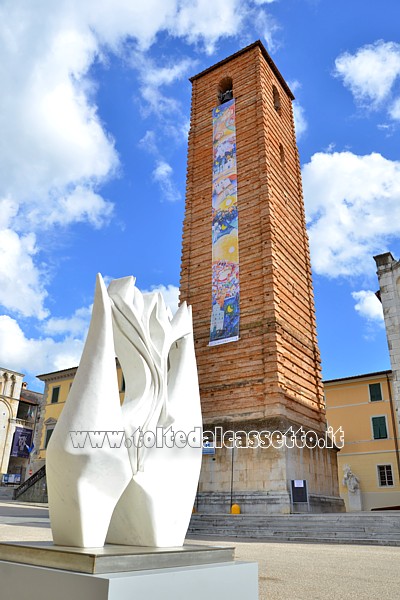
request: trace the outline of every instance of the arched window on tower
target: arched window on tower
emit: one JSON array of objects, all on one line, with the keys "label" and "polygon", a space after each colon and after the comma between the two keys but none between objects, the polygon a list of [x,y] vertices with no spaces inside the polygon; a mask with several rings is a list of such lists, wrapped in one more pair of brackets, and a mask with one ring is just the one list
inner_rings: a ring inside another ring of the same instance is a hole
[{"label": "arched window on tower", "polygon": [[280,116],[281,112],[281,105],[280,96],[278,91],[275,85],[274,84],[272,89],[273,91],[273,102],[275,110],[277,111]]},{"label": "arched window on tower", "polygon": [[282,165],[285,165],[285,153],[283,145],[280,142],[279,148],[280,160]]},{"label": "arched window on tower", "polygon": [[233,85],[232,78],[228,77],[224,77],[220,82],[218,86],[218,99],[220,104],[227,102],[233,98]]}]

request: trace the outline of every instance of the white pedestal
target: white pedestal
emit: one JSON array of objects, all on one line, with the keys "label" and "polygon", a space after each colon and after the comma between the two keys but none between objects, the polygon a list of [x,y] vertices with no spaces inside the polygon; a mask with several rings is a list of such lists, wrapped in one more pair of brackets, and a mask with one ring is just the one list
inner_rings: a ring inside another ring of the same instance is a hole
[{"label": "white pedestal", "polygon": [[362,508],[361,493],[360,489],[358,489],[354,492],[352,492],[348,491],[348,496],[349,512],[357,512],[362,511]]},{"label": "white pedestal", "polygon": [[232,562],[116,573],[89,574],[8,562],[0,560],[0,600],[164,600],[204,600],[204,598],[217,598],[233,600],[258,600],[258,567],[256,563]]}]

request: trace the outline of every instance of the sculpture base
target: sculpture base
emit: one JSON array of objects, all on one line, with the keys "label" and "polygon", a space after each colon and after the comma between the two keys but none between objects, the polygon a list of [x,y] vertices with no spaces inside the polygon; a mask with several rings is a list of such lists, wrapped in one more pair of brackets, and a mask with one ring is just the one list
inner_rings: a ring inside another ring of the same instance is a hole
[{"label": "sculpture base", "polygon": [[[0,575],[2,600],[42,600],[47,597],[59,600],[69,600],[73,598],[89,600],[129,600],[142,597],[148,600],[173,600],[187,598],[194,600],[202,600],[206,597],[230,598],[230,600],[258,600],[258,567],[256,563],[234,562],[233,557],[233,548],[212,547],[188,545],[181,548],[166,549],[107,546],[103,549],[79,549],[53,546],[49,543],[0,544]],[[57,568],[37,565],[50,562],[57,564]],[[114,572],[102,572],[105,567],[113,568]],[[82,562],[76,569],[77,556]]]},{"label": "sculpture base", "polygon": [[51,542],[10,542],[8,543],[0,543],[0,561],[14,562],[28,565],[53,568],[81,573],[95,574],[177,567],[230,562],[234,560],[234,547],[215,547],[190,544],[174,548],[162,548],[116,545],[107,544],[102,548],[80,548],[55,545]]}]

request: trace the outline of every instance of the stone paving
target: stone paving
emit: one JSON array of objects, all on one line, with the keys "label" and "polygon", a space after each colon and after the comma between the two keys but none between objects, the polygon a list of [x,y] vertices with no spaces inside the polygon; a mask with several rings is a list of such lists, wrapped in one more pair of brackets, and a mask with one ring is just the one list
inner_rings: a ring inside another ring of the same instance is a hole
[{"label": "stone paving", "polygon": [[259,562],[259,586],[260,600],[371,600],[375,598],[382,600],[396,600],[400,598],[399,581],[400,548],[376,546],[335,545],[309,543],[303,544],[286,542],[278,543],[269,542],[265,543],[230,540],[200,541],[191,535],[190,541],[194,543],[232,545],[236,546],[236,559]]},{"label": "stone paving", "polygon": [[[190,542],[213,545],[227,545],[236,547],[236,556],[238,560],[256,561],[259,565],[260,600],[370,600],[375,597],[381,600],[395,600],[400,597],[399,580],[400,548],[394,547],[343,545],[255,542],[249,540],[221,539],[201,539],[191,536]],[[15,502],[0,502],[0,541],[51,540],[47,508],[43,506],[33,506]]]}]

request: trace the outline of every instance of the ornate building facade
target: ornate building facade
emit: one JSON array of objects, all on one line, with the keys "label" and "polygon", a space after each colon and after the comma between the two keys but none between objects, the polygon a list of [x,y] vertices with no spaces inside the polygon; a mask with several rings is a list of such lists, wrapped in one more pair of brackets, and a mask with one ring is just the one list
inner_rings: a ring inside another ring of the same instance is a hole
[{"label": "ornate building facade", "polygon": [[24,375],[9,369],[0,368],[0,472],[3,483],[8,484],[20,483],[29,476],[31,454],[33,450],[36,425],[40,416],[40,412],[43,395],[39,393],[28,390],[25,382],[23,382]]}]

